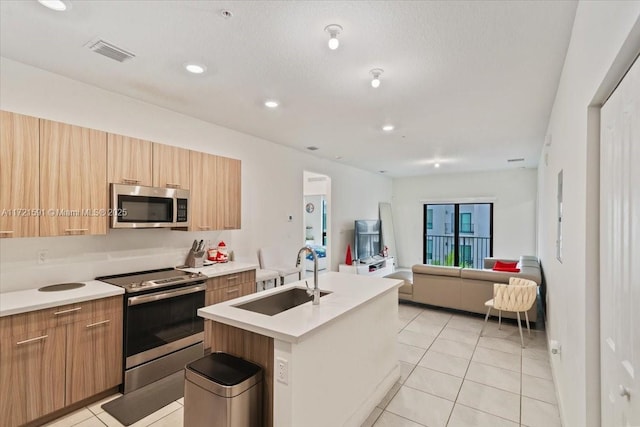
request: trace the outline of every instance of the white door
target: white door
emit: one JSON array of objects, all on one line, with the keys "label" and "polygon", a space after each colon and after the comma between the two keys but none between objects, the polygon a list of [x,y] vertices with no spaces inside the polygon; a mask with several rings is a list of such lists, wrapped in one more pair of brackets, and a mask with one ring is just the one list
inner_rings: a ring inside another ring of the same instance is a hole
[{"label": "white door", "polygon": [[601,358],[602,426],[607,427],[640,426],[640,169],[640,61],[636,61],[619,86],[601,109],[600,207],[600,278]]}]

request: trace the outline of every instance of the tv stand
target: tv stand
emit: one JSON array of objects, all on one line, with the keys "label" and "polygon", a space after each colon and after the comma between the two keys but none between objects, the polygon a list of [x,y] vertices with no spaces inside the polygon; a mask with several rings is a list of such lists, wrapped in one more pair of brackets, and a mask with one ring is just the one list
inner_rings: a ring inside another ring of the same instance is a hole
[{"label": "tv stand", "polygon": [[370,263],[359,263],[354,265],[340,264],[338,272],[346,273],[370,276],[375,277],[382,277],[394,272],[395,268],[395,261],[393,257],[389,257],[381,260],[374,260]]}]

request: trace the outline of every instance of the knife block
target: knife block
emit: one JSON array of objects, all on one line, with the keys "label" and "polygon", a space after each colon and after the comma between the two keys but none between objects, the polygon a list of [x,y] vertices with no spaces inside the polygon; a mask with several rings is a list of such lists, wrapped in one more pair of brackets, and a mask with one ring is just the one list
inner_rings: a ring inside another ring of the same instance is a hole
[{"label": "knife block", "polygon": [[197,252],[193,250],[190,250],[185,263],[188,267],[192,268],[196,268],[203,267],[203,263],[204,259],[205,251],[199,251]]}]

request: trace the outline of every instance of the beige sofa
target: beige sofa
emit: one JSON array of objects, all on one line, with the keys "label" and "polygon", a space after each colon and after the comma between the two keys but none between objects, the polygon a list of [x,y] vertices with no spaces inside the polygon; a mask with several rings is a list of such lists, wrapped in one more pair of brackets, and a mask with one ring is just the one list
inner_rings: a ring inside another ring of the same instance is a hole
[{"label": "beige sofa", "polygon": [[[535,256],[522,256],[518,261],[519,273],[493,271],[491,269],[497,260],[509,262],[517,261],[493,258],[484,259],[484,269],[478,269],[417,264],[412,267],[412,272],[404,271],[393,273],[391,276],[405,280],[405,284],[399,289],[399,298],[403,300],[477,313],[486,314],[485,302],[493,297],[493,283],[508,283],[510,277],[518,277],[532,280],[540,285],[542,279],[539,262]],[[535,321],[537,317],[537,308],[535,304],[528,313],[530,321]],[[516,318],[515,313],[503,313],[503,317]]]}]

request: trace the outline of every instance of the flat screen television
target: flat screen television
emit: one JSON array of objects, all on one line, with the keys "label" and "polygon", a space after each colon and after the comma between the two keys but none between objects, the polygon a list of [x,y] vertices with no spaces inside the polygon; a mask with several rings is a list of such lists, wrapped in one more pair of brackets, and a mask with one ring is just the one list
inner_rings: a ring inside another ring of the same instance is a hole
[{"label": "flat screen television", "polygon": [[381,220],[355,220],[355,236],[354,253],[355,259],[362,260],[377,255],[381,252]]}]

